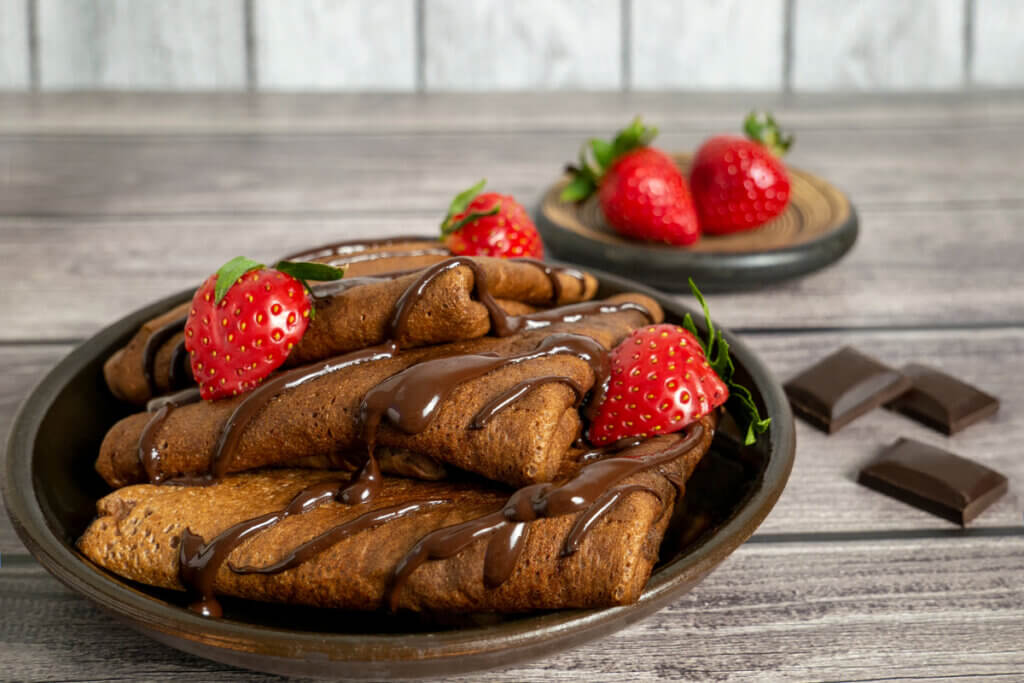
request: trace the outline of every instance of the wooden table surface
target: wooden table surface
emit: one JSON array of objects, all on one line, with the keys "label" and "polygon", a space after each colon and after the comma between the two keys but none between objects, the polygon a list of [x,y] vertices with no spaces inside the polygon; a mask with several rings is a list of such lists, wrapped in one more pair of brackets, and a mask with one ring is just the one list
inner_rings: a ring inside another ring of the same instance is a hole
[{"label": "wooden table surface", "polygon": [[[965,96],[760,96],[628,94],[457,96],[0,95],[0,312],[0,434],[6,434],[18,404],[37,380],[81,340],[137,306],[197,282],[238,252],[261,258],[338,238],[434,231],[450,195],[481,177],[530,206],[586,137],[608,134],[639,111],[661,127],[664,148],[690,150],[711,132],[732,128],[751,105],[770,106],[799,136],[790,162],[830,179],[850,194],[861,215],[861,238],[846,259],[823,272],[763,291],[712,297],[717,319],[743,336],[781,380],[842,344],[853,344],[894,365],[913,360],[933,364],[989,390],[1004,401],[998,416],[950,439],[886,411],[875,411],[829,438],[799,422],[797,463],[783,497],[755,536],[691,593],[634,627],[578,649],[486,676],[487,680],[872,680],[965,678],[1024,680],[1024,386],[1024,95],[978,93]],[[0,514],[0,680],[274,680],[179,653],[138,635],[66,589],[36,564]],[[965,531],[855,484],[856,470],[898,436],[916,437],[978,460],[1010,476],[1010,493]]]}]

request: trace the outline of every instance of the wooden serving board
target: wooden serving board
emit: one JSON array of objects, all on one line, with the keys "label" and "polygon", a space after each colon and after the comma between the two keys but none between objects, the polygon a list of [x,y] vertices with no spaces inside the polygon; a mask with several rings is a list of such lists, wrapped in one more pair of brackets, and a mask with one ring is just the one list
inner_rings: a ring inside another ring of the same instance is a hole
[{"label": "wooden serving board", "polygon": [[[833,185],[810,173],[790,167],[791,199],[782,215],[753,230],[721,236],[704,236],[692,247],[680,247],[638,241],[619,235],[607,224],[596,195],[580,203],[563,202],[558,196],[570,179],[564,176],[546,192],[538,211],[537,224],[548,250],[557,258],[622,274],[668,291],[688,291],[687,279],[691,276],[706,290],[749,289],[805,274],[829,265],[844,255],[855,242],[858,230],[856,213],[849,199]],[[691,155],[677,154],[676,159],[684,175],[688,175]]]}]

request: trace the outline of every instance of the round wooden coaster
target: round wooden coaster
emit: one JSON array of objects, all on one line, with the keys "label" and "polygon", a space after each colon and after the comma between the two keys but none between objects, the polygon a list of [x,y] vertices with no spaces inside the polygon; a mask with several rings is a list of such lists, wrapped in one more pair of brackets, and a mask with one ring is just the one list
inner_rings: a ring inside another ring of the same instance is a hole
[{"label": "round wooden coaster", "polygon": [[[858,230],[856,213],[847,197],[827,181],[801,170],[790,168],[791,199],[782,215],[757,229],[723,236],[704,236],[692,247],[679,247],[632,240],[615,233],[608,225],[595,195],[580,204],[562,202],[558,196],[570,178],[564,176],[547,191],[539,208],[537,224],[548,250],[558,258],[627,275],[663,289],[688,292],[687,278],[692,277],[704,288],[712,290],[746,289],[801,275],[823,267],[840,258],[855,242]],[[684,175],[688,175],[690,155],[675,155]]]}]

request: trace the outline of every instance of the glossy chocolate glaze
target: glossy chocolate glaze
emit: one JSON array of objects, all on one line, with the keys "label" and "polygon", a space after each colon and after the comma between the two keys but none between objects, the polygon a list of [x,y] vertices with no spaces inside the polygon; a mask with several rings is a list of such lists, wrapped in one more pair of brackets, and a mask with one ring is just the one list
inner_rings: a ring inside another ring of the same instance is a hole
[{"label": "glossy chocolate glaze", "polygon": [[371,452],[375,444],[376,432],[382,420],[387,419],[393,426],[409,434],[420,433],[428,427],[440,407],[460,384],[503,367],[557,354],[572,354],[590,363],[596,379],[595,385],[601,385],[608,373],[607,350],[591,337],[566,333],[550,335],[540,342],[533,350],[506,357],[489,354],[462,355],[431,360],[414,365],[385,380],[367,392],[360,406],[360,417],[364,439]]},{"label": "glossy chocolate glaze", "polygon": [[187,321],[187,316],[182,316],[165,324],[153,332],[146,341],[143,351],[142,363],[144,376],[151,396],[157,394],[158,390],[154,376],[155,361],[158,350],[177,333],[183,332]]},{"label": "glossy chocolate glaze", "polygon": [[577,456],[577,462],[588,463],[603,459],[620,451],[638,446],[645,441],[645,437],[628,437],[603,446],[589,448],[585,441],[581,438],[573,445],[578,448],[587,448],[589,449]]},{"label": "glossy chocolate glaze", "polygon": [[343,481],[324,481],[300,491],[283,510],[269,513],[237,523],[222,532],[209,542],[187,529],[183,532],[179,548],[179,579],[185,587],[199,594],[200,599],[190,605],[190,609],[206,616],[218,617],[223,615],[221,608],[215,597],[213,583],[217,572],[230,553],[250,536],[270,528],[291,515],[303,513],[335,497]]},{"label": "glossy chocolate glaze", "polygon": [[[535,484],[524,487],[512,494],[502,509],[469,521],[434,531],[420,539],[394,569],[388,604],[393,610],[397,607],[399,593],[411,574],[420,566],[429,560],[453,557],[479,538],[492,537],[507,526],[584,511],[568,535],[562,549],[563,555],[575,552],[583,538],[602,516],[608,513],[625,492],[638,489],[627,485],[615,496],[608,495],[621,481],[638,472],[670,462],[695,446],[703,436],[703,426],[695,425],[688,429],[687,435],[672,446],[657,454],[641,457],[630,457],[631,448],[621,452],[619,456],[597,461],[584,466],[566,482]],[[485,559],[491,579],[505,581],[513,570],[515,562],[521,553],[526,535],[504,531],[500,541],[488,544],[488,555],[493,551],[498,557],[490,556]],[[657,493],[641,486],[641,490]]]},{"label": "glossy chocolate glaze", "polygon": [[576,394],[576,406],[578,407],[585,395],[586,391],[580,384],[570,377],[565,376],[549,375],[524,380],[497,395],[483,406],[471,420],[469,428],[476,430],[484,428],[495,416],[512,405],[521,398],[537,387],[552,382],[563,383],[570,387]]},{"label": "glossy chocolate glaze", "polygon": [[219,437],[215,454],[211,464],[211,475],[215,478],[220,478],[228,471],[236,447],[246,427],[252,420],[267,404],[281,393],[304,383],[353,366],[382,359],[392,358],[399,351],[396,344],[390,342],[377,346],[369,347],[333,358],[311,366],[306,366],[283,373],[264,383],[252,391],[240,402],[226,422]]},{"label": "glossy chocolate glaze", "polygon": [[261,567],[247,566],[236,567],[229,564],[231,571],[240,574],[277,574],[299,565],[355,533],[373,528],[394,520],[399,519],[428,508],[453,502],[446,499],[431,499],[401,504],[377,509],[366,513],[356,518],[332,528],[297,547],[280,560],[270,565]]},{"label": "glossy chocolate glaze", "polygon": [[158,484],[164,481],[165,477],[160,471],[160,449],[156,446],[155,436],[157,431],[174,409],[182,405],[198,402],[200,398],[198,386],[152,400],[147,405],[147,412],[154,413],[141,433],[138,448],[138,457],[151,483]]},{"label": "glossy chocolate glaze", "polygon": [[189,355],[185,347],[185,343],[184,338],[176,344],[172,350],[168,372],[168,385],[171,391],[185,388],[194,383],[194,381],[189,360]]}]

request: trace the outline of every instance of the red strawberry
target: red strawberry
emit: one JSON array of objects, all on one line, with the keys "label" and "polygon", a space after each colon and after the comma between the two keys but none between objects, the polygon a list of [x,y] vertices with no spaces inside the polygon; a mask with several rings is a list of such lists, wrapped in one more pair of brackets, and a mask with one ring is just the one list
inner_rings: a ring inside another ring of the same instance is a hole
[{"label": "red strawberry", "polygon": [[441,226],[443,241],[453,253],[463,255],[476,255],[507,258],[529,257],[543,259],[543,246],[535,226],[528,213],[513,197],[492,192],[480,194],[487,180],[481,181],[455,197]]},{"label": "red strawberry", "polygon": [[677,325],[663,324],[639,328],[610,353],[611,375],[607,395],[590,427],[589,440],[595,445],[604,445],[630,436],[649,436],[677,431],[696,421],[725,402],[729,395],[728,387],[709,365],[699,341],[694,335]]},{"label": "red strawberry", "polygon": [[760,226],[783,212],[790,197],[790,182],[787,171],[780,158],[792,144],[792,136],[783,136],[771,115],[751,113],[746,120],[744,128],[750,139],[724,135],[713,137],[702,145],[695,156],[690,174],[690,185],[697,207],[703,231],[709,234],[723,234],[746,230]]},{"label": "red strawberry", "polygon": [[698,240],[700,233],[696,212],[684,178],[676,163],[664,152],[648,146],[657,133],[656,129],[644,127],[639,118],[617,134],[612,143],[594,138],[588,144],[598,168],[589,163],[585,148],[581,152],[580,167],[569,167],[575,177],[561,194],[562,201],[581,201],[598,189],[600,203],[606,219],[612,228],[629,237],[683,246],[692,244]]},{"label": "red strawberry", "polygon": [[185,348],[189,352],[193,375],[199,385],[201,398],[211,400],[236,395],[252,389],[284,362],[293,346],[302,338],[312,313],[306,280],[329,280],[341,277],[342,270],[321,264],[281,262],[271,269],[244,257],[236,257],[208,278],[196,292],[185,328]]},{"label": "red strawberry", "polygon": [[711,320],[705,300],[691,279],[691,289],[703,309],[708,335],[706,342],[697,339],[697,328],[688,313],[682,326],[668,324],[654,325],[636,330],[610,352],[610,375],[606,397],[595,406],[596,414],[590,425],[587,436],[592,445],[604,445],[631,436],[647,436],[674,432],[686,427],[729,400],[733,416],[746,424],[745,443],[751,444],[770,427],[770,418],[762,419],[750,391],[745,387],[732,381],[734,367],[729,355],[729,345]]}]

